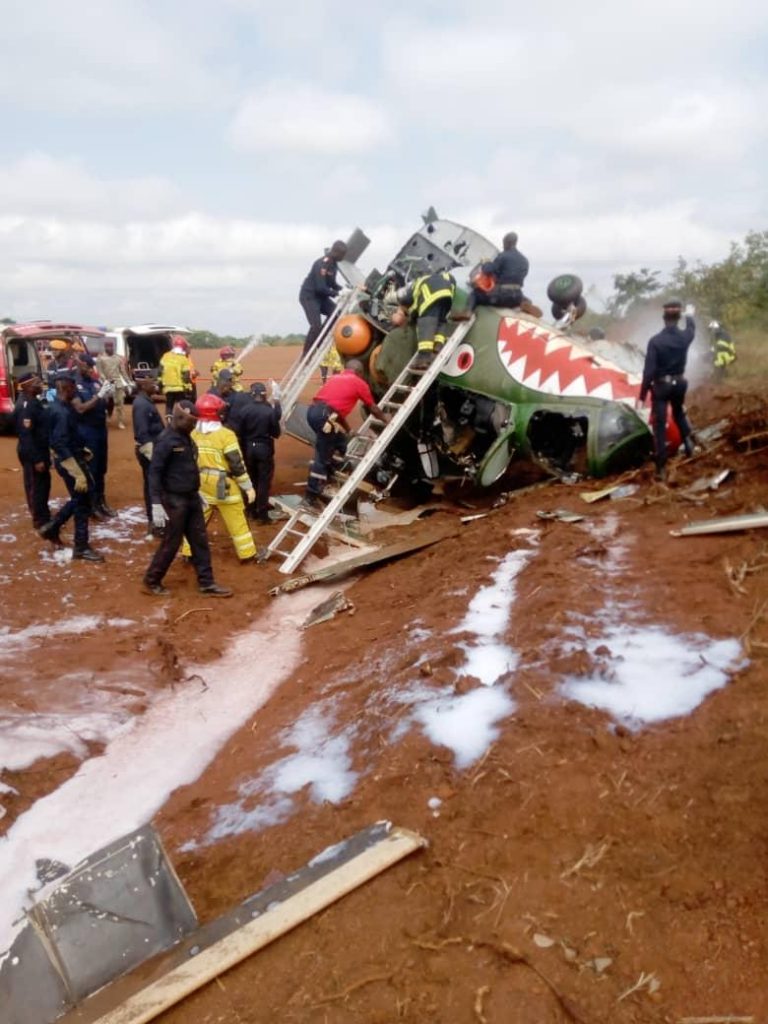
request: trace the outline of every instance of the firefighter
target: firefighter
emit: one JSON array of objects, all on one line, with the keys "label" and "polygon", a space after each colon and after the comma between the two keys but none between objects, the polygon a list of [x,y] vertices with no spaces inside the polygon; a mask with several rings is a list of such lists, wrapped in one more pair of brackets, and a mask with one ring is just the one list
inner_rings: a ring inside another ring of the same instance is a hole
[{"label": "firefighter", "polygon": [[215,382],[222,370],[228,370],[232,375],[232,387],[234,391],[241,392],[244,390],[240,379],[244,372],[241,364],[237,361],[236,356],[235,349],[230,346],[224,346],[219,351],[219,358],[215,360],[211,367],[211,377]]},{"label": "firefighter", "polygon": [[346,419],[354,409],[358,400],[362,403],[367,413],[386,423],[388,418],[376,404],[369,387],[365,380],[363,363],[357,359],[350,359],[341,373],[333,376],[319,389],[307,411],[307,422],[316,435],[314,455],[310,468],[303,504],[310,509],[321,508],[321,495],[330,475],[334,456],[344,456],[350,429]]},{"label": "firefighter", "polygon": [[[218,509],[233,543],[237,555],[241,563],[252,561],[256,555],[256,547],[245,516],[245,507],[255,501],[255,492],[245,467],[237,436],[221,422],[226,409],[226,403],[218,396],[206,392],[196,403],[197,424],[191,437],[197,448],[197,460],[201,477],[200,490],[204,503],[204,519],[207,524],[214,508]],[[184,556],[189,556],[190,551],[186,541],[181,551]]]},{"label": "firefighter", "polygon": [[34,528],[39,529],[50,521],[49,501],[51,486],[48,407],[41,399],[44,388],[43,380],[36,373],[28,373],[19,378],[18,387],[20,393],[15,405],[14,414],[17,439],[17,455],[22,468],[25,493]]},{"label": "firefighter", "polygon": [[712,320],[708,326],[710,333],[710,351],[713,361],[714,377],[718,380],[723,380],[727,375],[728,369],[736,358],[736,350],[730,334],[717,320]]},{"label": "firefighter", "polygon": [[300,287],[299,300],[309,323],[309,330],[304,341],[302,357],[306,356],[312,349],[322,329],[323,317],[327,317],[333,313],[340,288],[336,280],[337,264],[346,257],[347,247],[343,241],[337,239],[325,254],[313,263],[307,276]]},{"label": "firefighter", "polygon": [[652,414],[655,446],[656,480],[666,480],[667,444],[666,432],[667,406],[671,406],[673,418],[679,430],[687,456],[692,456],[694,448],[690,427],[683,404],[688,385],[685,375],[687,352],[695,336],[694,307],[688,304],[685,309],[685,328],[680,328],[679,323],[683,308],[682,303],[676,299],[669,299],[663,306],[664,329],[649,340],[637,407],[642,407],[649,392],[652,392]]},{"label": "firefighter", "polygon": [[429,366],[435,355],[442,347],[446,340],[445,329],[447,318],[452,306],[456,287],[455,278],[447,271],[439,271],[418,277],[413,283],[398,290],[396,296],[397,300],[404,312],[400,320],[405,319],[415,323],[417,339],[417,355],[412,365],[416,368],[425,368]]},{"label": "firefighter", "polygon": [[330,370],[331,376],[343,371],[344,365],[334,342],[328,348],[320,363],[320,371],[322,383],[326,382]]},{"label": "firefighter", "polygon": [[165,397],[166,409],[166,416],[170,419],[175,403],[183,398],[188,397],[193,388],[192,367],[188,354],[189,346],[185,339],[180,335],[175,334],[171,336],[172,348],[163,354],[160,361],[159,383]]},{"label": "firefighter", "polygon": [[232,590],[216,583],[213,574],[202,501],[199,489],[201,481],[196,448],[191,436],[196,422],[194,407],[187,399],[175,404],[170,424],[154,442],[149,473],[152,521],[155,529],[162,531],[162,540],[151,561],[143,579],[145,591],[161,598],[169,593],[162,581],[184,538],[188,548],[190,560],[195,569],[200,592],[207,596],[219,598],[232,597]]},{"label": "firefighter", "polygon": [[237,430],[248,473],[255,487],[256,501],[248,507],[247,515],[261,525],[269,525],[269,497],[275,463],[274,456],[275,440],[280,437],[282,411],[279,399],[279,387],[273,383],[272,392],[272,403],[267,400],[267,387],[258,380],[250,385],[250,400],[244,402],[238,411]]}]

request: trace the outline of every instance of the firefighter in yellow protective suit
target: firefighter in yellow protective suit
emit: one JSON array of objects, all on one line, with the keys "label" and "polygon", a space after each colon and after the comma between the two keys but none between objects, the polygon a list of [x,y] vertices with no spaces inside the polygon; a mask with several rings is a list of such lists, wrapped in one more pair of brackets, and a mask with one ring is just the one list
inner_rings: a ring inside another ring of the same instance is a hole
[{"label": "firefighter in yellow protective suit", "polygon": [[710,333],[710,351],[713,363],[713,376],[720,381],[727,376],[730,366],[736,359],[736,347],[728,331],[716,320],[712,320],[708,325]]},{"label": "firefighter in yellow protective suit", "polygon": [[221,370],[226,369],[232,373],[233,383],[233,390],[238,391],[242,391],[243,387],[240,381],[244,371],[242,366],[235,358],[236,354],[234,348],[227,346],[220,348],[219,357],[211,366],[211,376],[214,383],[218,379],[218,375]]},{"label": "firefighter in yellow protective suit", "polygon": [[192,369],[188,354],[188,345],[185,339],[178,334],[171,337],[172,348],[163,354],[160,360],[159,383],[165,398],[167,417],[171,415],[176,402],[188,396],[192,386]]},{"label": "firefighter in yellow protective suit", "polygon": [[[226,403],[216,395],[206,393],[194,405],[199,420],[191,436],[197,448],[197,460],[201,478],[200,492],[204,505],[204,519],[207,524],[214,508],[218,510],[229,533],[241,563],[255,559],[256,547],[246,519],[245,508],[255,501],[255,492],[245,467],[236,435],[220,421],[227,408]],[[188,557],[191,552],[185,539],[181,554]]]},{"label": "firefighter in yellow protective suit", "polygon": [[439,271],[418,277],[412,284],[398,290],[396,296],[398,302],[404,309],[404,318],[415,323],[417,338],[417,355],[412,365],[421,368],[427,367],[446,340],[445,327],[453,302],[456,288],[455,278],[447,271]]}]

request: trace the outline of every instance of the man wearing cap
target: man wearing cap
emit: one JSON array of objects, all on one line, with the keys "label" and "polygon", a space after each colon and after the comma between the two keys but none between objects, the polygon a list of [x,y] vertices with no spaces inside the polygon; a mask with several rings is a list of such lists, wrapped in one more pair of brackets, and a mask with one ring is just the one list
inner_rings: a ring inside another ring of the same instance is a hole
[{"label": "man wearing cap", "polygon": [[96,369],[101,380],[110,382],[113,386],[113,398],[117,424],[119,429],[125,429],[124,410],[126,391],[129,386],[129,375],[124,359],[115,353],[115,342],[111,339],[105,339],[104,344],[104,352],[99,354],[96,358]]},{"label": "man wearing cap", "polygon": [[237,431],[237,426],[233,425],[238,419],[240,407],[245,404],[250,404],[248,394],[241,391],[237,391],[235,386],[236,382],[233,372],[228,369],[221,369],[214,379],[212,385],[206,393],[220,397],[226,404],[227,408],[224,420],[231,429]]},{"label": "man wearing cap", "polygon": [[307,276],[300,287],[299,300],[309,323],[309,329],[304,342],[302,356],[306,356],[312,349],[322,329],[323,319],[333,313],[340,288],[336,280],[338,262],[345,258],[347,251],[347,246],[342,240],[335,240],[325,255],[314,261]]},{"label": "man wearing cap", "polygon": [[201,497],[199,493],[200,483],[196,446],[190,437],[197,421],[193,404],[186,399],[174,403],[171,423],[154,442],[149,472],[152,520],[155,528],[163,530],[162,540],[144,576],[144,589],[156,597],[169,594],[162,582],[185,537],[189,545],[191,562],[196,572],[199,592],[212,597],[231,597],[233,591],[215,583]]},{"label": "man wearing cap", "polygon": [[144,498],[148,525],[147,534],[148,539],[155,533],[152,518],[151,500],[149,486],[149,469],[155,443],[164,429],[164,424],[153,397],[157,392],[157,383],[152,377],[137,380],[138,392],[134,401],[132,418],[136,457],[142,471]]},{"label": "man wearing cap", "polygon": [[60,534],[61,528],[74,516],[74,534],[73,559],[94,562],[104,562],[104,557],[89,545],[89,521],[93,492],[93,482],[88,467],[85,451],[78,430],[78,416],[72,404],[77,394],[75,374],[70,371],[58,371],[56,382],[57,396],[50,408],[50,445],[55,467],[69,492],[69,499],[58,511],[50,521],[39,529],[39,535],[58,547],[62,545]]},{"label": "man wearing cap", "polygon": [[25,493],[34,528],[39,529],[50,521],[49,499],[51,486],[48,407],[40,400],[44,387],[42,379],[36,373],[26,373],[18,380],[19,396],[15,405],[14,413],[17,438],[17,455],[22,468]]},{"label": "man wearing cap", "polygon": [[329,478],[334,455],[345,453],[350,429],[347,419],[359,400],[367,413],[386,423],[388,418],[377,405],[365,379],[363,363],[357,359],[350,359],[341,373],[333,376],[319,389],[307,411],[307,422],[316,435],[314,457],[310,467],[303,503],[310,508],[320,508],[320,497]]},{"label": "man wearing cap", "polygon": [[247,515],[260,524],[269,524],[269,498],[275,463],[274,457],[275,439],[280,438],[282,410],[279,402],[279,387],[273,384],[272,403],[267,398],[267,389],[264,383],[258,381],[251,384],[249,399],[237,408],[236,427],[229,423],[236,430],[248,473],[256,491],[256,500],[247,507]]},{"label": "man wearing cap", "polygon": [[165,397],[167,418],[171,416],[175,403],[191,393],[193,386],[192,369],[188,354],[189,345],[184,337],[175,333],[171,338],[172,347],[169,351],[164,353],[160,360],[160,368],[159,383]]},{"label": "man wearing cap", "polygon": [[656,479],[662,481],[666,479],[667,445],[666,429],[668,405],[679,431],[687,455],[692,456],[694,449],[690,427],[683,404],[688,384],[685,373],[688,350],[695,336],[694,308],[691,304],[685,307],[685,329],[678,326],[683,310],[682,301],[671,299],[663,304],[663,330],[651,338],[648,343],[637,407],[642,407],[650,390],[652,397],[652,413],[655,449]]},{"label": "man wearing cap", "polygon": [[90,469],[94,484],[93,514],[99,517],[111,518],[118,514],[106,503],[105,488],[108,460],[107,403],[113,393],[113,385],[108,381],[100,381],[96,375],[94,358],[89,353],[79,353],[77,357],[77,370],[76,379],[77,393],[71,404],[78,415],[78,431],[84,448],[91,453]]}]

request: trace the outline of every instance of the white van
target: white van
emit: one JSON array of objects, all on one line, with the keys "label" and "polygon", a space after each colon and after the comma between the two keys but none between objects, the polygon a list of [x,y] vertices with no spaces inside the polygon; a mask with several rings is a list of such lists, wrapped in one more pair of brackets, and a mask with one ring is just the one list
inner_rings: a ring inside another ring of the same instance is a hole
[{"label": "white van", "polygon": [[188,327],[159,324],[145,324],[128,327],[116,327],[107,332],[106,337],[115,341],[115,352],[126,359],[132,378],[158,377],[160,361],[163,354],[172,348],[171,336],[175,334],[187,335],[193,332]]}]

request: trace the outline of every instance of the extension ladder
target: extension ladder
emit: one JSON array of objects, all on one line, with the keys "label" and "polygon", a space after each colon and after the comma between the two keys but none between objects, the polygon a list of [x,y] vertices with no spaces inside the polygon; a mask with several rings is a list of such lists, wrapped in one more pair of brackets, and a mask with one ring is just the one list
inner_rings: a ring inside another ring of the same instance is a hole
[{"label": "extension ladder", "polygon": [[313,510],[300,506],[295,510],[266,549],[264,558],[277,554],[283,558],[279,571],[285,574],[291,573],[300,563],[356,490],[412,413],[472,327],[475,319],[474,315],[468,320],[460,323],[426,369],[414,368],[412,358],[379,402],[379,407],[391,417],[386,423],[369,414],[350,438],[344,461],[346,472],[337,474],[342,483],[323,509]]}]

